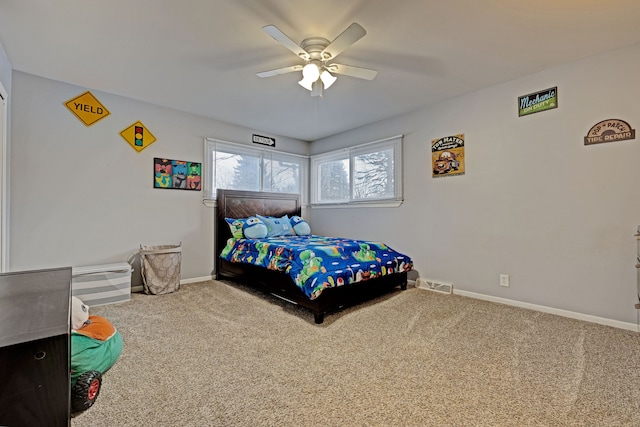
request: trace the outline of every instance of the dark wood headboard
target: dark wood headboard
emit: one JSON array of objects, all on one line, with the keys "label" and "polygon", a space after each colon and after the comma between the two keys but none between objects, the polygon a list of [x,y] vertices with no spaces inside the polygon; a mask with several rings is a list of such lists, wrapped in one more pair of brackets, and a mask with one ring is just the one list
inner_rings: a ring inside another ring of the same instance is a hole
[{"label": "dark wood headboard", "polygon": [[215,227],[214,229],[215,235],[215,257],[216,275],[219,270],[220,262],[219,255],[224,248],[231,234],[229,227],[225,221],[225,218],[244,218],[258,214],[265,216],[269,216],[280,217],[284,215],[292,216],[301,214],[300,195],[298,194],[229,190],[217,189],[217,203]]}]

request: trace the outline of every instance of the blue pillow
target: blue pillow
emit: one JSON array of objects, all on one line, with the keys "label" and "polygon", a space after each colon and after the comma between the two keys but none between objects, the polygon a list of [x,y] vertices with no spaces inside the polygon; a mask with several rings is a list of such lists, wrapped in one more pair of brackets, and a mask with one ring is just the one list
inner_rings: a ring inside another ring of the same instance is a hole
[{"label": "blue pillow", "polygon": [[267,237],[285,236],[296,235],[292,228],[290,224],[288,216],[286,215],[280,218],[270,217],[266,217],[259,215],[255,215],[266,224],[268,231]]},{"label": "blue pillow", "polygon": [[290,223],[294,231],[298,235],[310,235],[311,233],[310,226],[305,220],[298,216],[291,216]]},{"label": "blue pillow", "polygon": [[251,239],[259,239],[267,237],[268,229],[266,225],[263,221],[256,217],[249,217],[245,222],[243,228],[243,233],[246,238]]}]

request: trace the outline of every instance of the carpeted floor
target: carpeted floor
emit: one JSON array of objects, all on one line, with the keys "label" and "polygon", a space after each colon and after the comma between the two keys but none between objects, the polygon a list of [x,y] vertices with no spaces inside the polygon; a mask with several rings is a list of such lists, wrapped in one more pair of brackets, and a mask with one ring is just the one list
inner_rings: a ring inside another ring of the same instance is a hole
[{"label": "carpeted floor", "polygon": [[589,426],[640,426],[640,334],[576,320],[453,295],[445,295],[414,288],[393,293],[369,303],[326,316],[324,325],[314,325],[311,312],[236,285],[213,281],[186,285],[173,294],[157,296],[134,294],[130,302],[92,308],[90,313],[105,316],[121,331],[125,342],[122,357],[105,376],[101,394],[93,407],[72,420],[72,427],[129,426]]}]

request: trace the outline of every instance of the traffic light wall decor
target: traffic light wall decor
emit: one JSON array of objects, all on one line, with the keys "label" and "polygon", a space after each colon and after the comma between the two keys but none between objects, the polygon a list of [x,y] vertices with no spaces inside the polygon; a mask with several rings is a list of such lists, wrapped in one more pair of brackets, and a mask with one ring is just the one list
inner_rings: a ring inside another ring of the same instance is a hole
[{"label": "traffic light wall decor", "polygon": [[139,121],[137,121],[122,131],[121,130],[120,134],[135,150],[139,152],[153,143],[157,140],[150,131]]}]

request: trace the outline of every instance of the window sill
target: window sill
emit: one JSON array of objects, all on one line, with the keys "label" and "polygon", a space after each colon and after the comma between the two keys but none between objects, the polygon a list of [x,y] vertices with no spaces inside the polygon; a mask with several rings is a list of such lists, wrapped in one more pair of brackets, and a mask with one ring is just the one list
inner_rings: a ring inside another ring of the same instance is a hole
[{"label": "window sill", "polygon": [[[332,204],[328,203],[324,204],[303,204],[301,207],[304,209],[308,208],[315,209],[329,209],[352,208],[393,208],[401,206],[404,200],[398,201],[376,202],[348,203],[336,203]],[[217,208],[217,200],[203,200],[203,205],[210,208]]]},{"label": "window sill", "polygon": [[403,204],[403,200],[396,200],[392,201],[367,202],[353,203],[338,203],[332,204],[328,203],[324,204],[311,204],[310,207],[312,209],[323,209],[330,208],[332,209],[339,208],[390,208],[398,207]]}]

